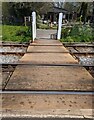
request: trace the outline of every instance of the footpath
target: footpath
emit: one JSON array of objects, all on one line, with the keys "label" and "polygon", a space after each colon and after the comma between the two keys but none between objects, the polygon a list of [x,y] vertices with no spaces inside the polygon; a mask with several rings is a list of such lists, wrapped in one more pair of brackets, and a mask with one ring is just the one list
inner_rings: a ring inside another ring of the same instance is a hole
[{"label": "footpath", "polygon": [[[21,58],[19,62],[24,64],[26,65],[18,65],[15,70],[10,79],[5,89],[5,91],[11,91],[12,92],[11,93],[6,93],[1,96],[3,96],[3,100],[2,104],[3,112],[2,116],[5,117],[28,117],[32,118],[36,117],[41,118],[50,118],[48,117],[57,118],[72,118],[76,119],[77,118],[81,118],[85,119],[86,118],[90,119],[93,118],[93,100],[94,96],[88,92],[94,91],[93,90],[93,86],[92,84],[94,81],[93,77],[91,76],[85,68],[79,66],[75,66],[75,64],[79,64],[77,60],[76,60],[70,55],[68,50],[57,40],[35,40],[35,42],[30,44],[27,50],[27,53]],[[72,64],[71,66],[67,66],[64,64]],[[14,91],[16,92],[12,93]]]}]

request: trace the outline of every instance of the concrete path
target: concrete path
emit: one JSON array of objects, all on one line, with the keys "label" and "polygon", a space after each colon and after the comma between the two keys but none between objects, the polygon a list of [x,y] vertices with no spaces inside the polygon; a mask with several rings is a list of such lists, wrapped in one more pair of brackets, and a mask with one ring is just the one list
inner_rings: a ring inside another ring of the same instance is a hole
[{"label": "concrete path", "polygon": [[[94,80],[90,74],[83,67],[79,67],[75,66],[76,67],[64,66],[45,66],[46,63],[47,64],[51,65],[52,64],[56,65],[59,64],[78,64],[78,61],[73,58],[59,41],[55,40],[37,40],[29,46],[27,50],[29,52],[24,55],[20,61],[22,63],[29,63],[36,64],[35,66],[27,65],[18,65],[15,70],[6,87],[5,90],[17,90],[15,91],[22,90],[28,90],[32,91],[37,90],[50,90],[55,91],[53,90],[66,91],[92,91],[93,86],[92,83]],[[52,117],[57,118],[55,117],[62,118],[92,118],[92,111],[93,101],[92,101],[94,96],[92,95],[76,95],[78,94],[70,95],[59,94],[54,95],[50,94],[21,94],[13,93],[15,94],[10,93],[12,94],[3,94],[3,116],[12,117],[14,116],[19,117],[32,117],[30,118],[37,117]],[[43,64],[44,66],[38,66],[39,64]]]},{"label": "concrete path", "polygon": [[46,39],[46,40],[51,38],[51,34],[56,34],[57,32],[57,30],[53,30],[47,29],[49,30],[43,29],[37,29],[37,37],[36,35],[37,39]]}]

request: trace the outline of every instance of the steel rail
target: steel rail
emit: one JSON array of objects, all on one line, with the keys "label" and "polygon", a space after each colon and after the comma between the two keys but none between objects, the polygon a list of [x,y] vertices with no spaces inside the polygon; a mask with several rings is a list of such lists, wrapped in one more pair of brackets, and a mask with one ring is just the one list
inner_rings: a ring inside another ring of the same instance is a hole
[{"label": "steel rail", "polygon": [[61,42],[64,44],[94,44],[94,42]]},{"label": "steel rail", "polygon": [[59,90],[55,91],[43,91],[45,90],[41,91],[43,90],[37,91],[38,90],[32,91],[26,90],[22,91],[10,90],[8,90],[4,91],[0,90],[0,94],[15,94],[13,93],[18,94],[44,94],[57,95],[94,95],[94,92],[92,91],[57,91]]},{"label": "steel rail", "polygon": [[85,48],[89,47],[94,48],[94,45],[63,45],[66,47],[85,47],[83,48],[87,47]]},{"label": "steel rail", "polygon": [[94,47],[94,45],[82,45],[84,44],[80,45],[70,45],[62,44],[66,47]]},{"label": "steel rail", "polygon": [[61,44],[62,45],[55,44],[50,45],[52,44],[43,44],[45,45],[41,44],[37,45],[39,44],[31,44],[28,46],[64,46]]},{"label": "steel rail", "polygon": [[14,55],[12,54],[19,55],[23,55],[27,52],[0,52],[0,54],[5,55],[10,55],[8,54],[12,55],[10,54]]},{"label": "steel rail", "polygon": [[0,44],[0,46],[5,47],[9,46],[12,47],[12,46],[15,47],[28,47],[28,44]]},{"label": "steel rail", "polygon": [[35,64],[31,62],[25,63],[27,62],[21,62],[23,63],[19,62],[15,63],[17,62],[13,63],[0,63],[0,66],[10,65],[14,66],[21,65],[25,66],[23,65],[27,66],[25,65],[36,66],[61,66],[62,67],[64,66],[68,67],[66,66],[70,67],[68,66],[72,67],[70,66],[75,67],[94,67],[94,65],[89,65],[75,64],[66,64],[68,63],[64,64],[44,64],[46,63],[42,64]]},{"label": "steel rail", "polygon": [[6,55],[7,54],[23,54],[27,53],[25,54],[32,53],[68,53],[70,52],[66,52],[60,51],[62,52],[54,51],[56,52],[52,51],[47,51],[49,52],[45,51],[44,52],[42,51],[29,51],[25,52],[0,52],[0,54]]},{"label": "steel rail", "polygon": [[94,52],[73,52],[67,51],[69,52],[65,51],[66,52],[60,51],[61,52],[57,51],[53,52],[55,51],[28,51],[26,52],[0,52],[0,54],[4,55],[11,54],[22,54],[22,55],[26,53],[26,54],[31,53],[64,53],[77,54],[87,54],[85,55],[90,54],[94,54]]},{"label": "steel rail", "polygon": [[[77,43],[70,44],[64,43],[62,44],[66,47],[94,47],[94,44],[90,45],[80,44],[82,45],[77,44],[79,45],[74,45]],[[8,46],[12,47],[10,46],[18,47],[22,47],[20,46],[27,47],[28,47],[29,44],[2,44],[4,43],[0,44],[0,46],[6,47]],[[38,45],[30,44],[30,46],[63,46],[61,45]]]},{"label": "steel rail", "polygon": [[94,54],[94,52],[70,52],[70,54]]}]

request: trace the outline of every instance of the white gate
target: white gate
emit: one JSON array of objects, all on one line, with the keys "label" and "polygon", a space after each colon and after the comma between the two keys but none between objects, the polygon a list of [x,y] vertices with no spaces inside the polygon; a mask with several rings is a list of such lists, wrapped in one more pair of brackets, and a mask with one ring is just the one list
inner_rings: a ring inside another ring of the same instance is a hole
[{"label": "white gate", "polygon": [[[32,12],[32,37],[33,43],[36,38],[36,12]],[[59,13],[58,27],[57,36],[58,41],[61,37],[61,31],[62,25],[63,13]]]},{"label": "white gate", "polygon": [[63,13],[59,13],[59,16],[58,25],[57,38],[59,41],[61,37],[62,24],[63,14]]},{"label": "white gate", "polygon": [[32,12],[32,35],[33,43],[36,37],[36,12]]}]

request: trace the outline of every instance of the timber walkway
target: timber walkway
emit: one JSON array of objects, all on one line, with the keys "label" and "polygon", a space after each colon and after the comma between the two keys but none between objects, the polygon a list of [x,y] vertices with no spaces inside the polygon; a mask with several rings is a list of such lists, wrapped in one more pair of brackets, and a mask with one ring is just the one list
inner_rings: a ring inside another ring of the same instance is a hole
[{"label": "timber walkway", "polygon": [[[91,93],[93,90],[93,86],[92,84],[94,80],[92,76],[88,73],[86,69],[80,66],[75,66],[75,64],[78,64],[78,61],[73,58],[68,52],[68,51],[59,41],[55,40],[36,40],[35,42],[30,44],[27,50],[27,53],[21,58],[19,62],[21,63],[25,63],[25,65],[18,65],[15,70],[7,84],[4,91],[3,98],[3,105],[2,103],[3,109],[3,117],[28,117],[32,118],[37,117],[41,117],[41,118],[45,117],[50,118],[48,117],[59,118],[75,118],[73,119],[80,118],[84,118],[82,119],[89,118],[87,119],[92,118],[93,95]],[[63,64],[74,64],[74,66],[63,66]]]}]

